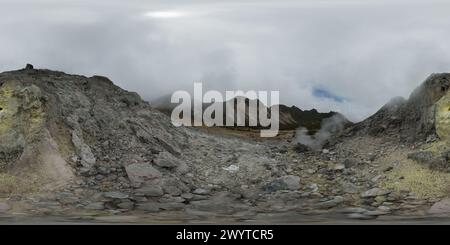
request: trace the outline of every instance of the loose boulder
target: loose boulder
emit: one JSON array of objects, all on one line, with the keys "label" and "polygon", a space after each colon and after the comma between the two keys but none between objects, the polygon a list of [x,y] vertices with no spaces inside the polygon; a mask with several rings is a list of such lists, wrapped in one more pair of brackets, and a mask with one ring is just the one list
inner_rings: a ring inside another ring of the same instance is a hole
[{"label": "loose boulder", "polygon": [[133,164],[126,166],[125,170],[131,183],[134,187],[138,187],[142,185],[144,182],[162,177],[162,176],[161,172],[150,165],[151,164],[145,163],[139,163],[137,164]]}]

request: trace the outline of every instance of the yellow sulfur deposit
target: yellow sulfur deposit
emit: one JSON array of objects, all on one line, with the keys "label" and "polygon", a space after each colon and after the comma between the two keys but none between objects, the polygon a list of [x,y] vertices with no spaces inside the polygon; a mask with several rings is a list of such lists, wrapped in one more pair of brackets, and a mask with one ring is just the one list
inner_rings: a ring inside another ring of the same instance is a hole
[{"label": "yellow sulfur deposit", "polygon": [[448,93],[444,96],[437,102],[436,107],[436,131],[438,135],[442,140],[446,141],[450,141],[450,92],[446,92]]},{"label": "yellow sulfur deposit", "polygon": [[36,133],[42,126],[44,122],[44,114],[40,99],[40,90],[35,86],[26,87],[24,88],[18,85],[14,82],[4,83],[0,88],[0,135],[10,133],[13,129],[15,130],[32,133]]},{"label": "yellow sulfur deposit", "polygon": [[0,116],[0,135],[9,131],[13,125],[12,119],[12,115],[16,114],[17,112],[17,99],[13,97],[13,93],[14,89],[8,84],[6,84],[0,88],[0,109],[1,107]]}]

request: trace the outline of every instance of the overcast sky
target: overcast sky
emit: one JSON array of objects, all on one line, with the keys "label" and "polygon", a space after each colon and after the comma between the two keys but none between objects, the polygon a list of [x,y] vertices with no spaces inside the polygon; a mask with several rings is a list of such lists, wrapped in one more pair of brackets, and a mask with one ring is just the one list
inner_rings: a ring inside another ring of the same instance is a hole
[{"label": "overcast sky", "polygon": [[450,4],[438,1],[337,1],[252,1],[238,0],[216,1],[137,1],[103,0],[89,1],[45,0],[0,0],[0,71],[22,68],[28,62],[40,68],[46,68],[90,76],[96,74],[108,76],[121,87],[138,92],[145,99],[151,101],[179,89],[192,89],[193,82],[202,81],[209,89],[226,90],[279,90],[282,103],[306,109],[316,108],[322,111],[336,110],[343,113],[352,120],[360,120],[373,113],[391,98],[395,96],[406,96],[431,73],[450,71]]}]

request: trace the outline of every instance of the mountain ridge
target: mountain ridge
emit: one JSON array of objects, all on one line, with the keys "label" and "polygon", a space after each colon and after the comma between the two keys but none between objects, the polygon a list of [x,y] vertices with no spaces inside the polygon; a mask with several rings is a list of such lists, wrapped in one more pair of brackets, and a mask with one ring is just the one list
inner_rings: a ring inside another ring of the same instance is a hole
[{"label": "mountain ridge", "polygon": [[[330,118],[337,115],[345,119],[346,123],[346,127],[352,125],[352,122],[345,118],[345,116],[337,112],[332,111],[328,112],[318,112],[317,109],[303,110],[294,105],[290,106],[280,104],[278,105],[279,113],[280,130],[295,130],[299,128],[307,128],[311,135],[320,129],[323,119]],[[172,111],[178,104],[171,104],[169,96],[164,96],[152,102],[150,102],[155,108],[170,116]],[[217,102],[223,104],[224,118],[227,118],[226,107],[227,103],[234,103],[235,111],[237,107],[237,97],[224,102]],[[250,98],[245,98],[245,119],[246,125],[248,125],[249,119],[248,107]],[[212,103],[203,103],[203,111]],[[258,129],[262,127],[259,126],[251,127],[246,128],[254,128]],[[257,100],[257,105],[260,100]],[[258,118],[253,120],[258,121]],[[194,114],[192,108],[192,115]],[[270,116],[270,109],[269,114]]]}]

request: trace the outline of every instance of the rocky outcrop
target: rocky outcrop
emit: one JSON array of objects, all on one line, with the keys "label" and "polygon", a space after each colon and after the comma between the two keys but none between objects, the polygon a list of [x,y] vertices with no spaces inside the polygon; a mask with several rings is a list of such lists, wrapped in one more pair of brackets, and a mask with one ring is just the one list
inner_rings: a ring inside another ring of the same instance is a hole
[{"label": "rocky outcrop", "polygon": [[158,178],[160,183],[164,183],[164,178],[182,174],[178,167],[185,167],[182,161],[176,158],[187,141],[187,135],[180,129],[173,127],[168,117],[153,109],[135,93],[123,90],[116,86],[107,78],[98,76],[90,77],[71,75],[60,72],[35,69],[30,65],[25,69],[0,74],[0,172],[25,175],[39,173],[41,183],[35,183],[39,187],[47,186],[47,183],[64,182],[82,178],[84,185],[102,189],[106,191],[126,189],[133,185],[137,187],[154,178]]},{"label": "rocky outcrop", "polygon": [[450,82],[450,74],[446,73],[434,74],[428,77],[425,82],[415,89],[407,100],[399,97],[393,99],[372,116],[351,128],[350,131],[362,135],[367,134],[377,136],[393,136],[409,142],[422,141],[431,135],[440,134],[441,137],[448,129],[448,101]]},{"label": "rocky outcrop", "polygon": [[[48,112],[49,104],[48,97],[39,86],[29,82],[25,82],[20,76],[15,76],[7,74],[0,74],[0,171],[12,173],[27,179],[30,172],[34,174],[39,173],[38,185],[52,182],[55,187],[58,183],[65,182],[73,177],[72,172],[67,163],[58,156],[57,151],[58,147],[50,134],[47,125]],[[23,169],[32,169],[28,172]],[[24,71],[19,73],[27,73]]]}]

